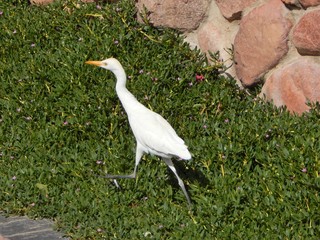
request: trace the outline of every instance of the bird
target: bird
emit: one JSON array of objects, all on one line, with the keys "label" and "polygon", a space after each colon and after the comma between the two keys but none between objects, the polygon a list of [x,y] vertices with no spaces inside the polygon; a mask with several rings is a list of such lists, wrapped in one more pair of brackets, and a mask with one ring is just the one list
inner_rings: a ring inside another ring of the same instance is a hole
[{"label": "bird", "polygon": [[129,120],[129,124],[136,140],[136,144],[135,165],[132,174],[126,175],[115,175],[107,174],[103,177],[112,179],[123,178],[136,178],[138,166],[144,154],[150,154],[155,155],[163,159],[163,160],[175,175],[189,205],[191,205],[191,201],[184,184],[182,180],[179,176],[171,158],[175,157],[179,160],[190,160],[192,157],[183,139],[179,137],[171,125],[159,114],[151,110],[140,103],[126,87],[126,83],[127,79],[125,70],[119,61],[115,58],[109,58],[101,61],[86,61],[85,63],[103,68],[112,72],[116,78],[116,92]]}]

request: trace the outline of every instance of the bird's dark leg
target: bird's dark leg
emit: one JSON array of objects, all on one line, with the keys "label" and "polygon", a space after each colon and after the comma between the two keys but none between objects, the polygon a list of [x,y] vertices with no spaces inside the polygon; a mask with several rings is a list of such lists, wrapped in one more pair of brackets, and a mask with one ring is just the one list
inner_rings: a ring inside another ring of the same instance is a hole
[{"label": "bird's dark leg", "polygon": [[178,175],[176,169],[173,164],[172,160],[169,158],[163,158],[163,159],[165,162],[175,175],[178,181],[178,183],[182,190],[187,200],[189,205],[191,205],[191,201],[189,196],[187,192],[184,184],[180,177]]},{"label": "bird's dark leg", "polygon": [[139,144],[137,144],[136,153],[135,161],[135,165],[133,173],[128,175],[115,175],[107,174],[104,176],[101,177],[108,178],[114,178],[112,179],[121,178],[136,178],[137,169],[140,162],[142,156],[144,152],[141,148]]}]

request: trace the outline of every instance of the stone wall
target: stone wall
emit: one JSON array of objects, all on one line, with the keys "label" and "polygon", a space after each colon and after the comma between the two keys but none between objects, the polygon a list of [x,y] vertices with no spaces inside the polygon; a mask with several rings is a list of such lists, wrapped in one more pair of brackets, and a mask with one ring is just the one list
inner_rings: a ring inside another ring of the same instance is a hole
[{"label": "stone wall", "polygon": [[[287,106],[288,110],[299,114],[308,111],[309,107],[306,102],[320,101],[320,0],[135,0],[138,11],[138,20],[142,21],[139,14],[145,15],[154,26],[163,26],[180,30],[186,36],[185,40],[190,43],[191,47],[199,47],[204,53],[220,51],[220,57],[226,66],[231,66],[224,74],[234,77],[241,87],[251,87],[257,84],[263,84],[260,96],[272,102],[277,106]],[[34,3],[49,2],[54,0],[30,0]],[[96,0],[81,0],[85,2],[99,2]]]},{"label": "stone wall", "polygon": [[[177,29],[183,32],[191,46],[200,48],[204,52],[220,52],[220,56],[227,66],[232,63],[232,67],[227,70],[226,74],[233,76],[242,87],[250,87],[259,84],[264,84],[260,96],[272,101],[277,106],[286,105],[289,111],[300,114],[309,109],[305,102],[320,101],[320,0],[192,0],[136,0],[136,6],[140,13],[143,13],[143,5],[148,10],[147,15],[151,23],[157,26],[164,26]],[[233,49],[233,55],[230,54],[229,48]]]}]

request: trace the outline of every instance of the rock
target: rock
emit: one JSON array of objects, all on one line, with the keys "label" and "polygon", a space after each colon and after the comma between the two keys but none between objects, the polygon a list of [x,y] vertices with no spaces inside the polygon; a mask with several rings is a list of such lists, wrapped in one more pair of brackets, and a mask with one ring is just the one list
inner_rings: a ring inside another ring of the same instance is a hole
[{"label": "rock", "polygon": [[218,44],[222,42],[218,40],[221,40],[223,37],[223,33],[218,26],[215,26],[213,22],[208,22],[204,24],[203,25],[198,31],[198,39],[199,45],[201,49],[203,52],[207,52],[209,50],[213,52],[216,52],[219,48]]},{"label": "rock", "polygon": [[308,7],[320,5],[320,0],[299,0],[301,5],[305,8],[309,8]]},{"label": "rock", "polygon": [[302,58],[282,68],[277,70],[267,79],[265,84],[262,89],[260,96],[264,96],[268,101],[272,101],[278,107],[285,105],[290,112],[293,113],[301,114],[306,111],[308,111],[310,107],[305,103],[308,101],[313,102],[320,101],[320,64],[307,58]]},{"label": "rock", "polygon": [[0,240],[9,240],[9,239],[4,237],[0,235]]},{"label": "rock", "polygon": [[261,77],[269,70],[278,64],[280,60],[288,51],[288,34],[292,26],[292,22],[287,17],[289,11],[280,0],[271,0],[263,5],[254,9],[243,18],[240,24],[240,28],[235,38],[234,47],[235,52],[234,55],[236,72],[239,79],[245,86],[251,86],[258,82],[260,77]]},{"label": "rock", "polygon": [[[136,4],[139,13],[144,14],[144,5],[147,10],[147,15],[150,22],[155,26],[162,26],[176,29],[185,31],[189,31],[197,28],[206,15],[207,9],[209,5],[209,0],[146,0],[138,0]],[[138,19],[141,23],[142,20],[140,14],[138,14]]]},{"label": "rock", "polygon": [[216,0],[216,4],[217,4],[223,16],[230,21],[234,20],[238,20],[241,19],[242,11],[247,7],[256,2],[256,0],[236,0],[238,1],[230,0]]},{"label": "rock", "polygon": [[47,219],[36,220],[32,220],[27,217],[12,216],[7,218],[1,215],[0,216],[0,233],[3,235],[0,235],[0,240],[30,239],[37,240],[69,240],[69,238],[65,238],[62,233],[53,230],[53,222]]},{"label": "rock", "polygon": [[320,26],[319,22],[320,16],[320,10],[314,10],[314,11],[306,13],[300,20],[294,28],[293,31],[293,35],[292,40],[294,45],[297,49],[300,54],[303,55],[320,55]]},{"label": "rock", "polygon": [[[222,63],[223,61],[225,66],[231,66],[223,75],[228,76],[235,77],[235,71],[233,63],[232,50],[228,51],[232,47],[236,32],[235,28],[238,29],[238,24],[230,25],[224,24],[224,21],[228,21],[219,13],[218,7],[217,9],[218,13],[221,15],[221,19],[216,15],[216,19],[211,19],[205,23],[198,29],[197,36],[197,41],[200,48],[202,52],[207,53],[209,51],[213,53],[220,52],[220,59]],[[209,54],[206,55],[209,57]],[[241,83],[238,84],[241,85]]]}]

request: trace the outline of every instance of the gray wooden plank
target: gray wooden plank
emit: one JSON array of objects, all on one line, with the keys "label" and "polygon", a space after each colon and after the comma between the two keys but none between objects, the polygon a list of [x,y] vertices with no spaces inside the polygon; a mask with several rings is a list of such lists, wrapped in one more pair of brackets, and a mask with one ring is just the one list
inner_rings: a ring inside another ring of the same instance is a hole
[{"label": "gray wooden plank", "polygon": [[6,217],[0,214],[0,240],[1,240],[1,236],[8,238],[10,240],[54,240],[69,239],[67,238],[63,238],[63,234],[59,232],[53,230],[53,222],[47,219],[33,220],[27,217],[23,216],[23,217],[18,216]]}]

